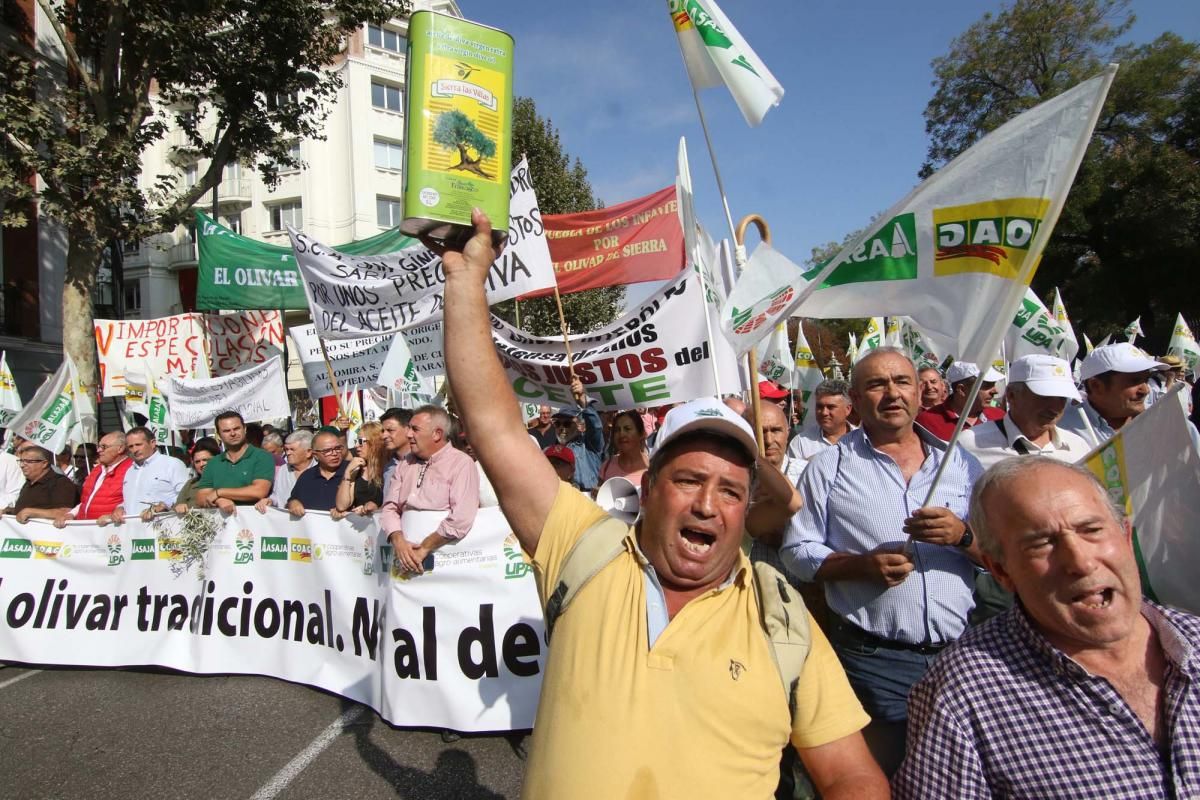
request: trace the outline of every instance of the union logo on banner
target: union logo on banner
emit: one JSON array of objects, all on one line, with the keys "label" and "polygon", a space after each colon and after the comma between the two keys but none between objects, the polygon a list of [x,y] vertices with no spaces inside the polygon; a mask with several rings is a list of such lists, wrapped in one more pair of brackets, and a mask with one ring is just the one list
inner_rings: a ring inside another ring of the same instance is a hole
[{"label": "union logo on banner", "polygon": [[936,276],[984,272],[1012,279],[1019,274],[1033,239],[1049,206],[1049,200],[1033,198],[1012,198],[938,209],[932,211],[936,242],[934,272]]}]

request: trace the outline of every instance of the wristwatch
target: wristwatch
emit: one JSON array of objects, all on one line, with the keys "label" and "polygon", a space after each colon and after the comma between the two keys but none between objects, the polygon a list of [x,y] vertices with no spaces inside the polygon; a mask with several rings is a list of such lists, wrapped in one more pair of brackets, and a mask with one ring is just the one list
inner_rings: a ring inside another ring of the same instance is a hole
[{"label": "wristwatch", "polygon": [[966,526],[963,534],[959,541],[955,546],[961,549],[968,549],[973,544],[975,537],[973,532],[969,526]]}]

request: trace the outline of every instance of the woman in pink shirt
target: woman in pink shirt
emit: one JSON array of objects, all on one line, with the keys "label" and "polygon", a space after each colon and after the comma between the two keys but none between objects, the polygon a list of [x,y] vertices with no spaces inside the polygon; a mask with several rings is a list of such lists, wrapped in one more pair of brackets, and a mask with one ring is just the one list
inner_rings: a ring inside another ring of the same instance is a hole
[{"label": "woman in pink shirt", "polygon": [[601,467],[600,482],[616,477],[625,477],[636,485],[640,485],[642,475],[648,465],[648,456],[645,445],[645,428],[640,415],[634,411],[620,411],[613,419],[612,440],[613,455],[608,458]]}]

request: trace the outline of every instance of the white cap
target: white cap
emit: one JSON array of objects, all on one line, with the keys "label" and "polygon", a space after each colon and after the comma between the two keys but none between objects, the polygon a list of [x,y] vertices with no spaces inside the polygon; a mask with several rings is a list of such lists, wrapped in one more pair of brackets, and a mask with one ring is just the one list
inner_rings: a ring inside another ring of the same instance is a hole
[{"label": "white cap", "polygon": [[1079,379],[1086,380],[1106,372],[1137,373],[1147,371],[1160,371],[1169,369],[1168,365],[1154,359],[1127,341],[1095,348],[1082,362]]},{"label": "white cap", "polygon": [[[980,371],[977,365],[971,362],[953,362],[947,370],[946,379],[952,386],[962,381],[980,376]],[[1004,379],[1004,375],[989,365],[987,371],[983,377],[984,382],[996,382]]]},{"label": "white cap", "polygon": [[757,445],[753,430],[745,420],[717,398],[708,397],[693,400],[671,409],[665,416],[656,437],[654,450],[655,454],[677,437],[693,431],[703,430],[725,435],[742,447],[752,460],[757,456]]},{"label": "white cap", "polygon": [[1065,360],[1045,354],[1030,354],[1017,359],[1010,364],[1008,379],[1010,384],[1024,383],[1034,394],[1045,397],[1060,397],[1079,402],[1081,397],[1074,383],[1070,367]]}]

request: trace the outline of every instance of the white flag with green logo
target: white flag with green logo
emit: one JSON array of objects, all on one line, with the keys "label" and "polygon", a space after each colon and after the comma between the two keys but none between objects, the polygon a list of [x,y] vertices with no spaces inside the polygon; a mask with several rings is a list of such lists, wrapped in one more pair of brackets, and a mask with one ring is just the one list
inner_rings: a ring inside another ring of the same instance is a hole
[{"label": "white flag with green logo", "polygon": [[1200,360],[1200,348],[1190,328],[1180,312],[1177,318],[1168,347],[1168,353],[1178,355],[1186,363],[1188,372],[1195,371]]},{"label": "white flag with green logo", "polygon": [[1074,331],[1059,290],[1056,286],[1051,310],[1053,317],[1058,326],[1062,328],[1067,341],[1074,346],[1074,354],[1068,361],[1072,359],[1078,354],[1079,348],[1078,339]]},{"label": "white flag with green logo", "polygon": [[1153,404],[1082,461],[1102,482],[1117,505],[1126,509],[1133,527],[1134,550],[1143,584],[1143,592],[1151,598],[1195,614],[1200,612],[1200,585],[1195,578],[1200,572],[1200,547],[1196,546],[1195,521],[1200,514],[1200,455],[1192,443],[1185,410],[1186,393],[1181,386]]},{"label": "white flag with green logo", "polygon": [[811,407],[814,403],[813,392],[825,378],[815,358],[815,354],[808,342],[803,329],[803,321],[800,319],[797,329],[797,337],[794,353],[794,364],[792,374],[792,384],[788,387],[800,391],[802,396],[801,422],[811,419]]},{"label": "white flag with green logo", "polygon": [[146,426],[152,431],[157,445],[171,445],[171,433],[174,426],[172,425],[167,400],[154,380],[147,364],[146,377],[145,404],[147,421]]},{"label": "white flag with green logo", "polygon": [[1117,67],[1111,66],[1105,72],[1023,113],[987,135],[917,187],[827,262],[807,271],[772,252],[770,262],[760,262],[761,245],[756,249],[722,311],[722,327],[738,352],[746,352],[784,316],[835,318],[909,315],[942,351],[976,363],[991,363],[1064,204]]},{"label": "white flag with green logo", "polygon": [[9,428],[10,424],[23,409],[23,404],[16,387],[14,378],[8,366],[6,352],[0,352],[0,428]]},{"label": "white flag with green logo", "polygon": [[769,338],[760,356],[759,372],[768,379],[786,387],[790,387],[792,383],[792,371],[794,360],[788,341],[786,326],[781,322]]},{"label": "white flag with green logo", "polygon": [[1129,343],[1133,343],[1137,337],[1143,337],[1145,336],[1140,323],[1140,314],[1135,320],[1125,327],[1122,333],[1126,336]]},{"label": "white flag with green logo", "polygon": [[902,346],[919,369],[926,366],[938,366],[942,359],[934,346],[909,317],[902,317]]},{"label": "white flag with green logo", "polygon": [[1005,348],[1007,360],[1011,362],[1026,355],[1037,354],[1056,356],[1070,363],[1078,352],[1078,346],[1068,328],[1062,327],[1033,291],[1027,288],[1005,337]]},{"label": "white flag with green logo", "polygon": [[855,360],[856,361],[862,358],[871,351],[884,346],[885,332],[884,317],[872,317],[858,345]]},{"label": "white flag with green logo", "polygon": [[778,105],[784,94],[784,89],[742,37],[714,0],[668,0],[669,11],[676,31],[689,78],[696,89],[713,88],[723,84],[727,86],[748,124],[757,127],[771,107]]},{"label": "white flag with green logo", "polygon": [[55,453],[61,452],[69,444],[77,444],[94,439],[85,439],[89,432],[88,425],[95,426],[95,411],[86,394],[77,390],[77,374],[72,360],[64,354],[64,360],[54,375],[43,384],[28,404],[11,420],[10,429],[19,435]]},{"label": "white flag with green logo", "polygon": [[899,348],[903,347],[903,318],[896,316],[889,316],[886,320],[885,344],[890,347],[895,347]]}]

